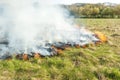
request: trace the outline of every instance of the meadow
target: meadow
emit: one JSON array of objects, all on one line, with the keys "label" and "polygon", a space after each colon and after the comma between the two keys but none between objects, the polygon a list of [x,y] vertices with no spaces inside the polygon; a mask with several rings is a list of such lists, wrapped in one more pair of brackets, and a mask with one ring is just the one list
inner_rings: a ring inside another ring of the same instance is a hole
[{"label": "meadow", "polygon": [[74,48],[74,47],[68,50],[65,50],[64,53],[58,56],[41,58],[39,59],[31,59],[28,61],[24,61],[15,59],[15,58],[11,60],[0,60],[0,80],[120,80],[120,19],[75,19],[75,21],[78,25],[83,26],[94,32],[95,31],[99,31],[103,33],[107,36],[108,40],[108,43],[104,43],[100,45],[94,46],[90,46],[87,48]]}]

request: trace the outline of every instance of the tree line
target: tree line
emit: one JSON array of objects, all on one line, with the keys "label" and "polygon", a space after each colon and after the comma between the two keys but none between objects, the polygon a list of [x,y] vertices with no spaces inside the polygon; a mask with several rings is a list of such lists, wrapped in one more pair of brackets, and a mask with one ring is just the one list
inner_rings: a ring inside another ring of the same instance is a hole
[{"label": "tree line", "polygon": [[113,4],[107,3],[109,4],[105,3],[107,4],[104,3],[100,4],[84,4],[80,3],[82,4],[78,3],[80,4],[66,5],[65,6],[70,12],[70,14],[75,16],[75,17],[90,18],[120,18],[120,4]]}]

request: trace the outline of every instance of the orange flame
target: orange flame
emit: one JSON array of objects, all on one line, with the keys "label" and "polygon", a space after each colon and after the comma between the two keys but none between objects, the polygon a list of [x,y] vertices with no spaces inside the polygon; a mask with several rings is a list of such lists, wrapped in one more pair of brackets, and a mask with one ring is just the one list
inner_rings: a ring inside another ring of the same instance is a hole
[{"label": "orange flame", "polygon": [[107,42],[107,38],[102,32],[96,31],[95,33],[96,37],[100,39],[101,42]]}]

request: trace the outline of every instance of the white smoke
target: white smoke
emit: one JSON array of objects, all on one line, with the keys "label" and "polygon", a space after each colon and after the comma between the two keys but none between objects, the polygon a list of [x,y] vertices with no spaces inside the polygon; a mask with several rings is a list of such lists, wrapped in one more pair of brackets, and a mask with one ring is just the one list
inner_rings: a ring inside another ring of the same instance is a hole
[{"label": "white smoke", "polygon": [[[81,45],[91,42],[94,37],[92,37],[92,33],[87,31],[84,29],[77,28],[71,19],[69,15],[69,12],[65,9],[64,8],[54,4],[47,2],[49,0],[0,0],[0,41],[8,41],[9,44],[5,47],[0,47],[2,50],[1,55],[9,51],[9,53],[21,53],[21,51],[25,53],[29,53],[30,51],[39,52],[43,55],[50,55],[50,53],[43,48],[48,47],[44,45],[47,43],[62,42],[66,43],[69,42],[75,42],[80,44]],[[39,46],[41,46],[41,48],[36,48]],[[90,37],[85,37],[87,35]],[[79,41],[81,40],[82,42]],[[96,38],[95,40],[97,40]]]}]

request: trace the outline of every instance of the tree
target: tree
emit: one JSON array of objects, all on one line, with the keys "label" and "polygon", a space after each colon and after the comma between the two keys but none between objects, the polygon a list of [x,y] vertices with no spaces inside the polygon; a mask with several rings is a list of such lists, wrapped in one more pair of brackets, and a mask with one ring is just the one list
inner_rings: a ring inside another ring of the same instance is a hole
[{"label": "tree", "polygon": [[92,17],[97,17],[98,16],[100,11],[99,8],[95,7],[94,6],[91,10],[92,14],[91,12]]},{"label": "tree", "polygon": [[102,14],[104,17],[113,17],[113,9],[111,7],[107,7],[103,9]]}]

